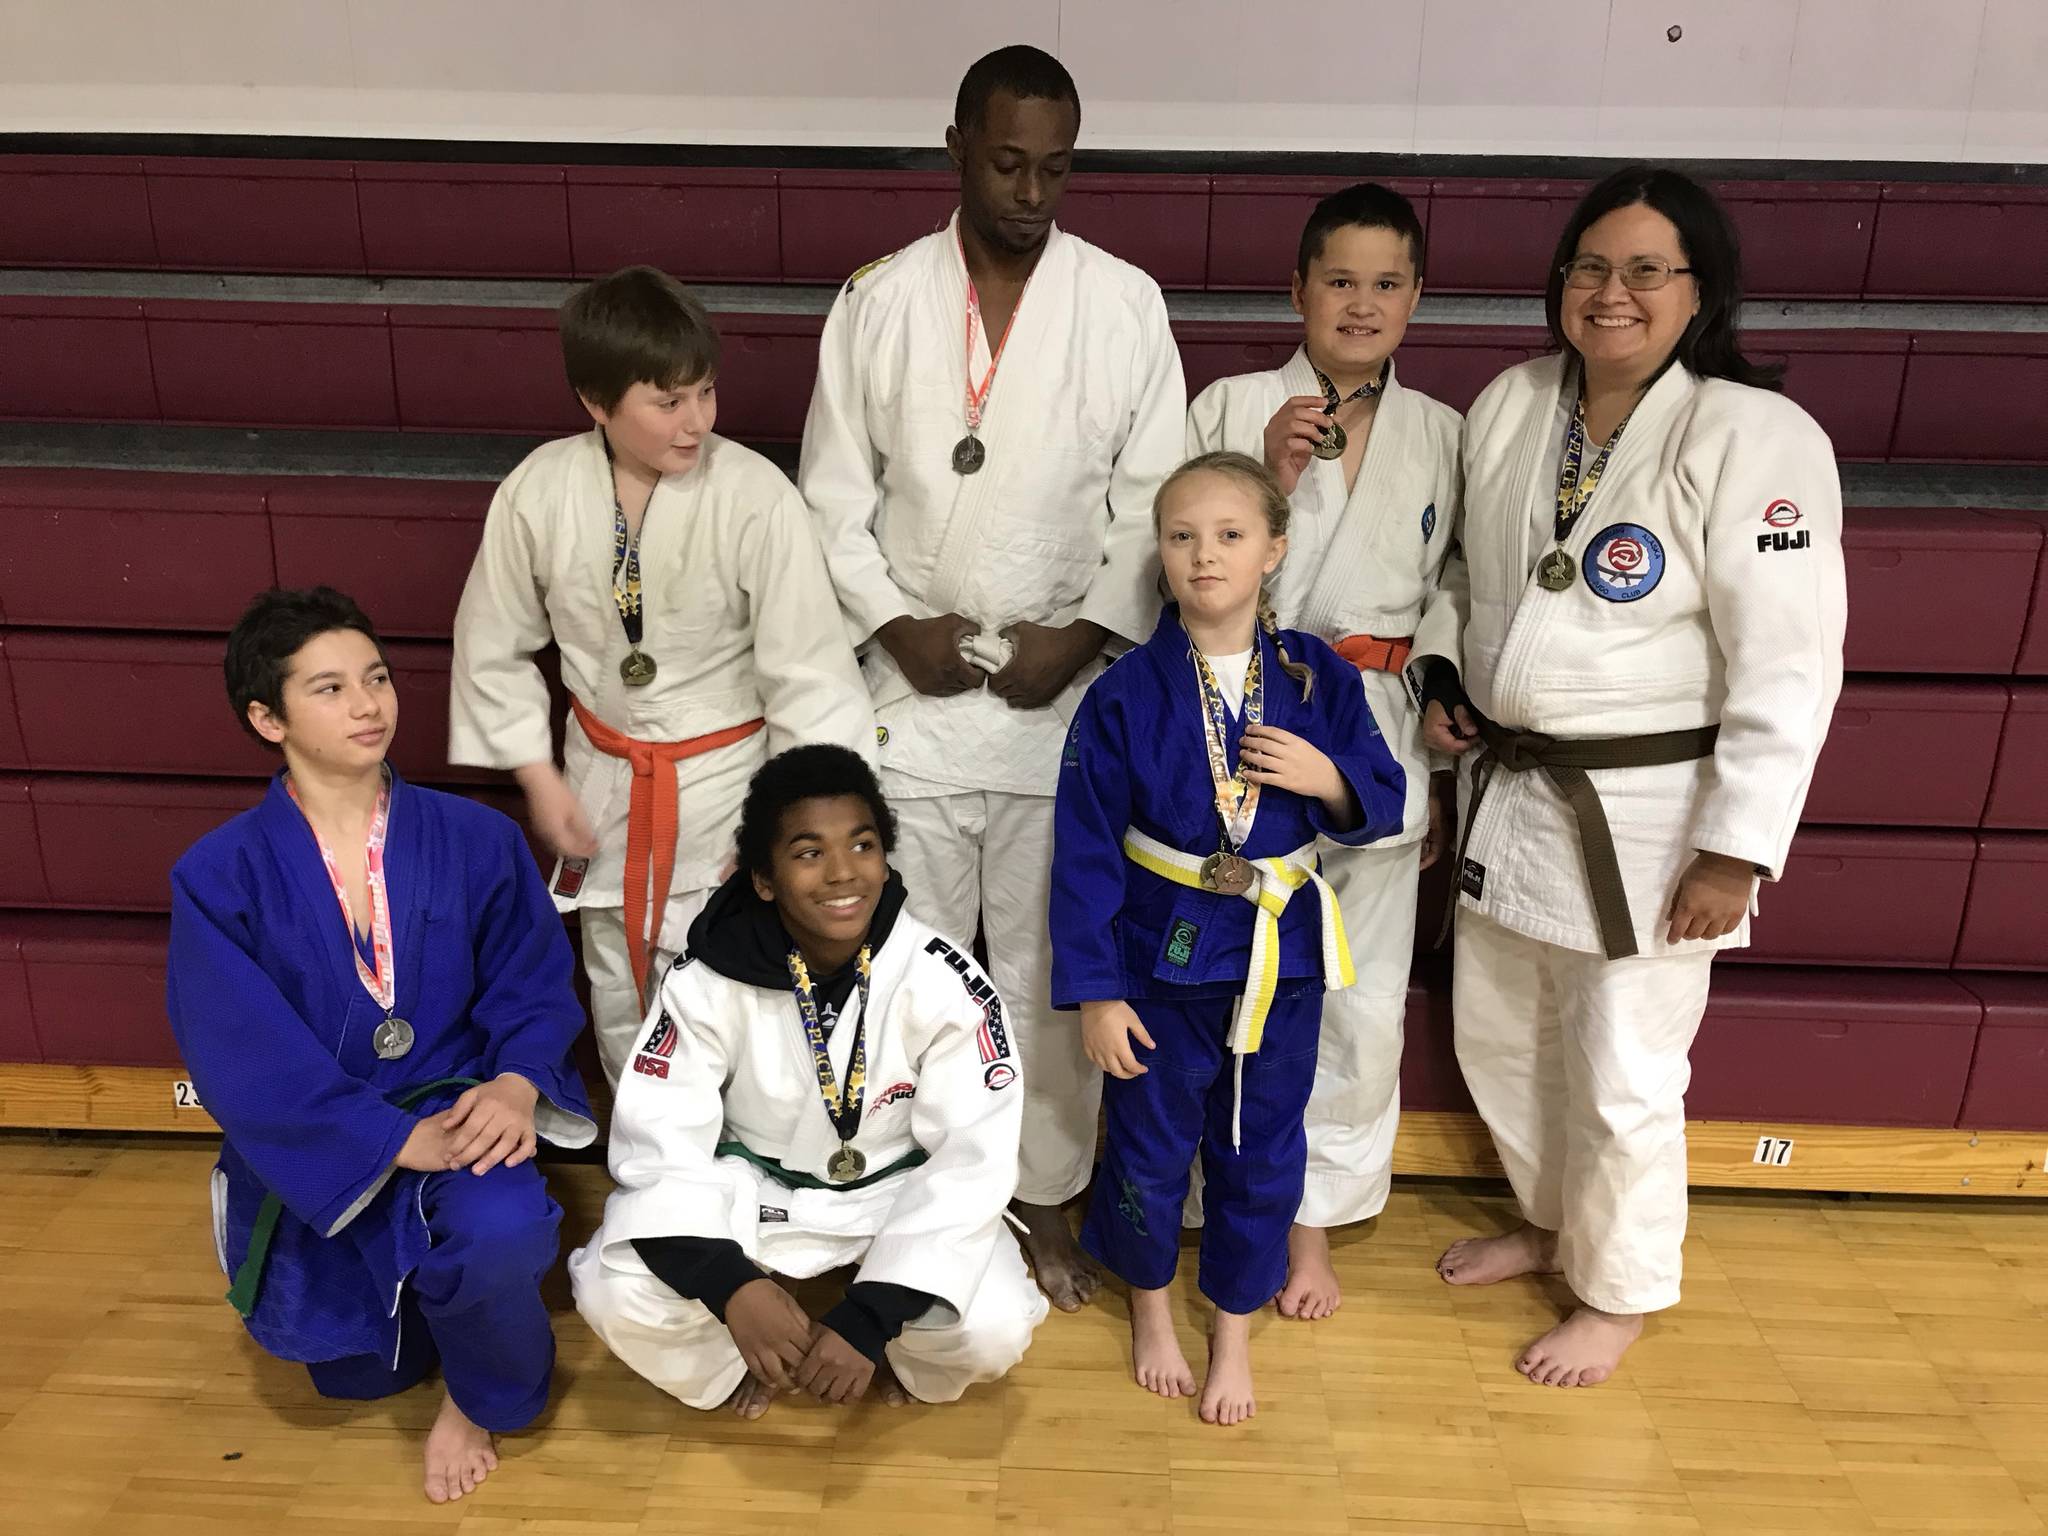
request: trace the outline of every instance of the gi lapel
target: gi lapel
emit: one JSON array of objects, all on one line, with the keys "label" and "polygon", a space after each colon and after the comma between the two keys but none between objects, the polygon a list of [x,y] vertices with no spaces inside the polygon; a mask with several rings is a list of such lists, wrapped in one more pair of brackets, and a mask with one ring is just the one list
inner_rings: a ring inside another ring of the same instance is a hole
[{"label": "gi lapel", "polygon": [[[1338,633],[1338,616],[1347,597],[1355,591],[1364,579],[1380,513],[1390,502],[1392,486],[1400,471],[1398,460],[1413,428],[1413,405],[1399,384],[1390,359],[1385,388],[1379,400],[1356,481],[1325,544],[1322,567],[1295,623],[1301,629],[1327,637]],[[1341,461],[1330,461],[1327,467],[1335,471],[1341,488]]]},{"label": "gi lapel", "polygon": [[384,869],[394,943],[394,1012],[425,1027],[419,1016],[423,945],[435,871],[426,851],[420,792],[391,772],[391,801],[386,833]]},{"label": "gi lapel", "polygon": [[[1070,307],[1075,262],[1072,245],[1055,226],[1018,304],[979,432],[988,454],[983,468],[975,474],[958,476],[951,514],[941,539],[926,600],[934,615],[956,610],[971,566],[980,551],[982,525],[997,506],[1013,455],[1029,454],[1032,434],[1040,427],[1046,403],[1039,398],[1038,382],[1054,316]],[[938,285],[943,298],[963,319],[958,380],[964,398],[969,361],[965,354],[966,274],[958,251],[956,215],[951,229],[952,257],[940,270],[949,276]]]},{"label": "gi lapel", "polygon": [[335,892],[312,829],[285,787],[284,773],[274,776],[257,811],[264,835],[277,862],[287,870],[300,907],[294,926],[314,939],[327,963],[330,996],[347,1001],[352,1010],[355,998],[365,996],[356,975],[355,960],[341,922]]}]

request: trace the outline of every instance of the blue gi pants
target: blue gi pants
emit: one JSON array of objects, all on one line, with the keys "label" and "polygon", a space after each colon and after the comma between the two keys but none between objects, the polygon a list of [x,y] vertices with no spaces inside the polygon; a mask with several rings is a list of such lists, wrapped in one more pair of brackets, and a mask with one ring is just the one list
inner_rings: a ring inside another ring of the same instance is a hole
[{"label": "blue gi pants", "polygon": [[558,1255],[561,1211],[548,1194],[538,1168],[530,1161],[515,1168],[497,1167],[480,1177],[464,1169],[435,1173],[422,1185],[422,1206],[432,1245],[402,1291],[399,1358],[364,1355],[307,1365],[315,1387],[326,1397],[365,1399],[389,1396],[419,1383],[439,1361],[450,1396],[469,1420],[492,1432],[510,1432],[530,1423],[547,1403],[556,1346],[539,1285]]},{"label": "blue gi pants", "polygon": [[1240,1149],[1231,1147],[1235,1062],[1226,1042],[1238,1001],[1233,996],[1181,1002],[1131,999],[1157,1049],[1133,1048],[1148,1073],[1128,1081],[1105,1076],[1106,1146],[1081,1238],[1084,1247],[1129,1285],[1147,1290],[1167,1286],[1176,1272],[1182,1209],[1198,1147],[1205,1179],[1198,1284],[1203,1294],[1224,1311],[1250,1314],[1269,1302],[1286,1282],[1288,1233],[1302,1200],[1307,1156],[1304,1116],[1314,1078],[1323,998],[1320,989],[1273,1002],[1259,1052],[1244,1059]]}]

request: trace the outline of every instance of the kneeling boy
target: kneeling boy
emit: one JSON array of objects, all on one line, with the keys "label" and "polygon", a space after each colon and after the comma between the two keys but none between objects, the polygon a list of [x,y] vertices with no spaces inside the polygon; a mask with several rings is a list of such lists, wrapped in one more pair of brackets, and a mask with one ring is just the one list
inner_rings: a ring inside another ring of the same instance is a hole
[{"label": "kneeling boy", "polygon": [[[668,971],[620,1085],[610,1139],[613,1192],[600,1230],[569,1262],[579,1310],[624,1362],[694,1408],[728,1403],[755,1418],[780,1391],[803,1390],[835,1402],[862,1397],[880,1374],[883,1393],[943,1403],[1010,1370],[1048,1311],[1002,1218],[1017,1181],[1022,1089],[1000,1001],[978,965],[904,910],[904,885],[886,864],[896,825],[870,769],[848,749],[814,744],[776,756],[751,781],[738,832],[739,869],[690,927],[688,954]],[[858,1264],[843,1299],[813,1321],[780,1281]]]},{"label": "kneeling boy", "polygon": [[197,842],[174,867],[167,1009],[188,1070],[225,1137],[212,1183],[216,1240],[235,1304],[255,1340],[277,1357],[307,1363],[315,1387],[327,1397],[378,1398],[410,1388],[440,1362],[447,1395],[426,1443],[425,1491],[436,1503],[468,1493],[497,1465],[490,1435],[527,1426],[547,1401],[555,1347],[539,1281],[557,1257],[559,1212],[532,1161],[537,1132],[564,1146],[588,1145],[596,1134],[569,1051],[584,1018],[572,991],[572,950],[528,850],[514,823],[482,805],[404,783],[384,762],[399,716],[391,673],[368,617],[342,594],[323,588],[260,595],[229,636],[225,670],[230,703],[246,728],[285,760],[260,804]]}]

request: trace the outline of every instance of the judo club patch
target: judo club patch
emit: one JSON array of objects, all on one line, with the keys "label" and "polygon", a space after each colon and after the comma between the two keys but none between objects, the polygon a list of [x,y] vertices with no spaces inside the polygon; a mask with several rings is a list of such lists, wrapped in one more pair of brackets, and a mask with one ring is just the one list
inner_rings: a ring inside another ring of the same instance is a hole
[{"label": "judo club patch", "polygon": [[1810,544],[1810,530],[1800,529],[1793,531],[1803,516],[1795,504],[1782,498],[1771,502],[1761,518],[1771,531],[1756,535],[1756,548],[1759,553],[1806,549]]},{"label": "judo club patch", "polygon": [[1433,501],[1426,506],[1421,515],[1420,527],[1425,544],[1429,542],[1433,536],[1437,520],[1436,510]]},{"label": "judo club patch", "polygon": [[1665,569],[1665,555],[1659,540],[1649,529],[1633,523],[1617,523],[1598,532],[1589,543],[1581,563],[1588,586],[1599,596],[1611,602],[1633,602],[1650,594],[1660,582]]}]

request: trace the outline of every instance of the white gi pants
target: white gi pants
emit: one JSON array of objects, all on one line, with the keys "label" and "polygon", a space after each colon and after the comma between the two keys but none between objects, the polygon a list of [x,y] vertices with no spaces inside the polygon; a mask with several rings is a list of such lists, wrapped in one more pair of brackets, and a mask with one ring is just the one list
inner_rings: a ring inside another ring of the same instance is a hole
[{"label": "white gi pants", "polygon": [[[645,1021],[647,1012],[638,994],[630,965],[623,908],[585,907],[577,909],[584,965],[590,988],[592,1025],[604,1075],[614,1091]],[[684,946],[688,926],[701,911],[713,892],[706,890],[671,899],[661,934],[662,943],[650,956],[650,988],[658,991],[659,979]]]},{"label": "white gi pants", "polygon": [[1388,847],[1322,847],[1323,870],[1338,899],[1356,975],[1355,984],[1325,997],[1315,1079],[1307,1110],[1308,1166],[1298,1223],[1326,1229],[1364,1220],[1382,1211],[1390,1193],[1395,1138],[1399,1116],[1399,1074],[1417,914],[1417,885],[1422,843],[1418,840]]},{"label": "white gi pants", "polygon": [[[729,1329],[700,1302],[684,1299],[652,1274],[609,1265],[598,1255],[601,1235],[572,1254],[568,1266],[578,1310],[600,1338],[630,1368],[692,1408],[714,1409],[729,1399],[747,1370]],[[1048,1313],[1048,1303],[1027,1272],[1017,1243],[1004,1231],[988,1268],[965,1313],[956,1319],[942,1306],[911,1322],[885,1348],[885,1358],[906,1391],[921,1402],[955,1402],[971,1385],[1000,1379],[1023,1357],[1035,1329]]]},{"label": "white gi pants", "polygon": [[1453,997],[1456,1050],[1465,1080],[1494,1140],[1526,1221],[1559,1233],[1560,1268],[1577,1299],[1602,1311],[1635,1315],[1678,1303],[1688,1200],[1683,1096],[1690,1080],[1688,1053],[1706,1004],[1713,951],[1611,960],[1523,936],[1468,908],[1458,912]]},{"label": "white gi pants", "polygon": [[890,790],[900,834],[892,860],[906,883],[908,909],[966,951],[974,941],[977,916],[985,933],[990,973],[1010,1020],[1010,1035],[1022,1069],[1025,1096],[1017,1200],[1030,1204],[1059,1205],[1083,1191],[1092,1175],[1101,1092],[1101,1073],[1085,1057],[1078,1014],[1055,1012],[1050,1005],[1051,948],[1047,918],[1054,818],[1053,797],[978,791],[907,799]]}]

